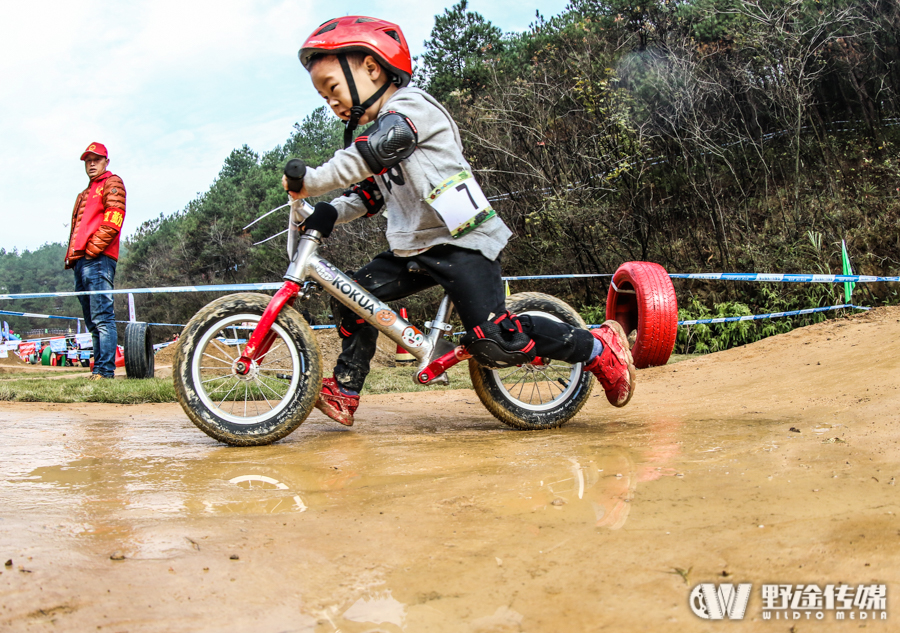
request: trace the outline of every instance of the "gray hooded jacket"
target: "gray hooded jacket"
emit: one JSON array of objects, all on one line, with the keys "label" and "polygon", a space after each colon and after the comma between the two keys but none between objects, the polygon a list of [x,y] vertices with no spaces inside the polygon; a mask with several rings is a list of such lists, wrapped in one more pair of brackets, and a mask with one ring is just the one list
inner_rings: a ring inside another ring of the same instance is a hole
[{"label": "gray hooded jacket", "polygon": [[[425,200],[433,190],[447,179],[464,170],[471,172],[471,167],[464,157],[459,130],[449,113],[431,95],[417,88],[407,87],[396,91],[384,105],[379,115],[393,110],[409,118],[418,131],[418,147],[409,157],[375,180],[384,199],[387,224],[386,236],[392,249],[401,253],[420,250],[445,243],[480,252],[491,260],[495,260],[511,236],[511,231],[497,215],[466,234],[455,239],[441,218]],[[332,159],[321,166],[307,170],[304,181],[309,196],[321,195],[338,188],[347,188],[374,175],[354,144],[346,149],[337,151]],[[367,210],[357,194],[336,198],[332,203],[338,212],[338,223],[345,223],[365,215]]]}]

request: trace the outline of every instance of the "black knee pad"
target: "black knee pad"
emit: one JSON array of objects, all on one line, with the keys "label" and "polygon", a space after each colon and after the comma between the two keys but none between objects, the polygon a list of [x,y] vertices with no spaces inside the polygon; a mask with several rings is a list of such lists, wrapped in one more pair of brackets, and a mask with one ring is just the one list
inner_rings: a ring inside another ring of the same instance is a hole
[{"label": "black knee pad", "polygon": [[523,330],[522,320],[529,317],[520,318],[506,311],[475,327],[462,338],[461,342],[466,346],[466,350],[482,365],[491,368],[502,368],[525,364],[533,361],[536,355],[534,351],[535,343]]}]

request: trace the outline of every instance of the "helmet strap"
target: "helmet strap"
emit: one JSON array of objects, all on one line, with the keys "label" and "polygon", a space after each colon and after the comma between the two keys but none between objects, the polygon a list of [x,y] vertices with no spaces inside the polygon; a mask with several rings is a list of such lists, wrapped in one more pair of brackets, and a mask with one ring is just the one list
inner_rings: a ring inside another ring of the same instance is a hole
[{"label": "helmet strap", "polygon": [[348,148],[351,144],[353,139],[353,133],[357,127],[360,119],[369,107],[373,105],[387,90],[392,81],[387,81],[371,96],[365,102],[360,103],[359,96],[347,57],[343,52],[337,55],[347,82],[352,102],[351,115],[349,120],[345,123],[344,140],[344,149]]}]

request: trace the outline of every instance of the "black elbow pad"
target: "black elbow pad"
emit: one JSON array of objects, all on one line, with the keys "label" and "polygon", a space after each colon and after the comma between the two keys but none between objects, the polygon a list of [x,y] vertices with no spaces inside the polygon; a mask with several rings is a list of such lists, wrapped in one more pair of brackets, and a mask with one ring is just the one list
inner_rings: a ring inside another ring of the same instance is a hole
[{"label": "black elbow pad", "polygon": [[355,194],[360,198],[365,207],[366,211],[365,217],[369,218],[379,213],[384,206],[384,199],[373,177],[370,177],[365,180],[351,187],[343,192],[343,196],[348,197]]},{"label": "black elbow pad", "polygon": [[417,130],[409,118],[397,112],[388,112],[378,118],[372,126],[362,135],[355,140],[355,145],[369,167],[375,175],[380,175],[410,156],[417,147]]}]

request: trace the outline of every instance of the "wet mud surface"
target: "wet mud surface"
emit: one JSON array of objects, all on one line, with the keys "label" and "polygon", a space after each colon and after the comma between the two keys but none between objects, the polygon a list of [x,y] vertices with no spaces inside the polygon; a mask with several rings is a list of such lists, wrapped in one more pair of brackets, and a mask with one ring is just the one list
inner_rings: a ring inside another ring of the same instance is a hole
[{"label": "wet mud surface", "polygon": [[[0,568],[0,631],[56,631],[488,632],[627,631],[795,631],[896,630],[900,540],[900,501],[895,483],[900,476],[900,310],[883,309],[863,316],[820,324],[735,350],[638,372],[639,388],[627,409],[612,409],[597,387],[584,410],[563,429],[529,433],[507,429],[488,414],[471,390],[364,397],[354,428],[339,427],[315,411],[298,430],[275,446],[233,449],[217,444],[190,424],[178,405],[62,405],[2,403],[3,459],[0,463],[0,559],[11,563]],[[760,584],[887,584],[889,621],[837,621],[829,611],[823,621],[762,621]],[[689,591],[699,582],[754,583],[746,617],[741,621],[711,622],[696,617],[689,608]]]}]

